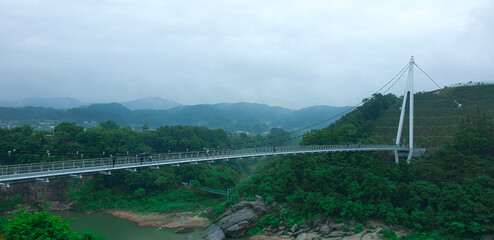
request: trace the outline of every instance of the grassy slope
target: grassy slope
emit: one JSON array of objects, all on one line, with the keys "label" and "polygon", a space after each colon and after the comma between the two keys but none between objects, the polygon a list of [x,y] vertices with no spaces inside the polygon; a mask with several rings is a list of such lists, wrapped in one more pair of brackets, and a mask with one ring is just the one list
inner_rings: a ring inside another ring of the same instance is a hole
[{"label": "grassy slope", "polygon": [[[433,92],[419,93],[415,95],[415,127],[414,131],[416,147],[425,147],[433,149],[447,141],[452,139],[452,133],[457,130],[462,116],[469,113],[473,113],[479,110],[483,112],[494,113],[494,85],[483,85],[479,86],[470,86],[445,89],[441,90],[439,94]],[[376,122],[374,139],[379,143],[392,143],[392,139],[396,138],[396,133],[399,120],[401,101],[388,109]],[[407,113],[403,131],[402,138],[408,138],[408,115]],[[462,104],[462,108],[458,108],[452,97]]]}]

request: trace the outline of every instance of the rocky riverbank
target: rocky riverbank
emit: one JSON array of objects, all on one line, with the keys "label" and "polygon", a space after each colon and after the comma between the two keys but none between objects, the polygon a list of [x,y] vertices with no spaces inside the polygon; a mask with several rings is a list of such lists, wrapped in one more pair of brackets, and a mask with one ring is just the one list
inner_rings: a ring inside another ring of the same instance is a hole
[{"label": "rocky riverbank", "polygon": [[[306,221],[299,225],[295,224],[291,225],[282,221],[275,223],[276,227],[271,226],[263,226],[262,233],[248,238],[251,240],[259,240],[263,239],[276,240],[286,239],[307,240],[332,240],[336,239],[351,240],[377,240],[381,239],[380,231],[384,226],[376,222],[371,221],[365,226],[361,224],[358,225],[354,222],[340,223],[336,223],[330,218],[321,217],[316,219]],[[280,217],[280,207],[275,204],[267,204],[261,201],[243,201],[231,207],[223,214],[202,233],[201,238],[208,240],[221,240],[229,238],[239,238],[246,237],[251,229],[261,226],[260,222],[269,214],[276,217]]]}]

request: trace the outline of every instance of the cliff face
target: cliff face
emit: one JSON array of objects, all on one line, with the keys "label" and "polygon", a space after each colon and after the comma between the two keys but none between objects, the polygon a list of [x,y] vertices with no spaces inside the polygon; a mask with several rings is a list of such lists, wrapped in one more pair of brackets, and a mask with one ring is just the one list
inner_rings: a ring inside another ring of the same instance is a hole
[{"label": "cliff face", "polygon": [[11,184],[11,188],[4,188],[0,189],[4,194],[5,197],[12,198],[19,196],[23,198],[21,204],[26,209],[35,209],[46,204],[51,204],[50,210],[58,211],[69,210],[76,201],[70,197],[70,188],[72,187],[74,190],[83,185],[86,181],[93,177],[89,177],[82,180],[78,180],[77,182],[71,184],[71,179],[53,179],[47,183],[33,182],[17,183]]}]

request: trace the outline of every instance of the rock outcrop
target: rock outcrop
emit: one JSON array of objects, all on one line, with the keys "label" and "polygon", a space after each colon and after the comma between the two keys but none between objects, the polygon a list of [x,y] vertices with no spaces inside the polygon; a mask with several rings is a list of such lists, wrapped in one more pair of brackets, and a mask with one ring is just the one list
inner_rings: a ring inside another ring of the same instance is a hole
[{"label": "rock outcrop", "polygon": [[182,234],[186,233],[190,233],[194,231],[194,229],[190,226],[187,226],[183,227],[175,231],[175,233]]},{"label": "rock outcrop", "polygon": [[222,229],[220,229],[217,225],[213,224],[205,230],[201,235],[201,238],[204,240],[222,240],[226,239],[225,235]]},{"label": "rock outcrop", "polygon": [[220,238],[212,238],[211,236],[217,237],[221,236],[231,238],[238,238],[247,236],[247,231],[256,224],[256,220],[257,220],[263,217],[269,212],[270,208],[264,202],[260,201],[243,201],[233,206],[223,214],[220,216],[219,220],[212,224],[209,228],[205,230],[201,236],[204,239],[222,239]]}]

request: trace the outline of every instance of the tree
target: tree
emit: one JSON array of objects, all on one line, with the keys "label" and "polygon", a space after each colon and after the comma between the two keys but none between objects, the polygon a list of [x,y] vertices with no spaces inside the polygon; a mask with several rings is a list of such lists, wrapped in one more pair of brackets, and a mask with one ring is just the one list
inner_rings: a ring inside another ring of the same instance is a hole
[{"label": "tree", "polygon": [[271,128],[270,133],[271,136],[276,136],[285,134],[287,132],[282,128],[276,127],[272,127],[274,128]]},{"label": "tree", "polygon": [[76,126],[74,123],[64,122],[55,127],[54,130],[55,136],[58,142],[61,143],[68,141],[72,141],[76,139],[76,136],[80,133],[84,131],[83,127]]},{"label": "tree", "polygon": [[6,240],[44,239],[61,240],[77,240],[104,239],[100,236],[98,236],[89,232],[80,235],[76,232],[72,231],[70,227],[70,220],[64,220],[59,216],[50,214],[48,211],[44,210],[40,212],[32,213],[26,212],[23,208],[19,206],[19,213],[15,213],[9,218],[8,223],[4,228],[6,234],[4,238]]},{"label": "tree", "polygon": [[116,130],[120,128],[120,124],[119,126],[117,123],[110,120],[105,122],[100,123],[100,125],[103,129],[110,130]]}]

